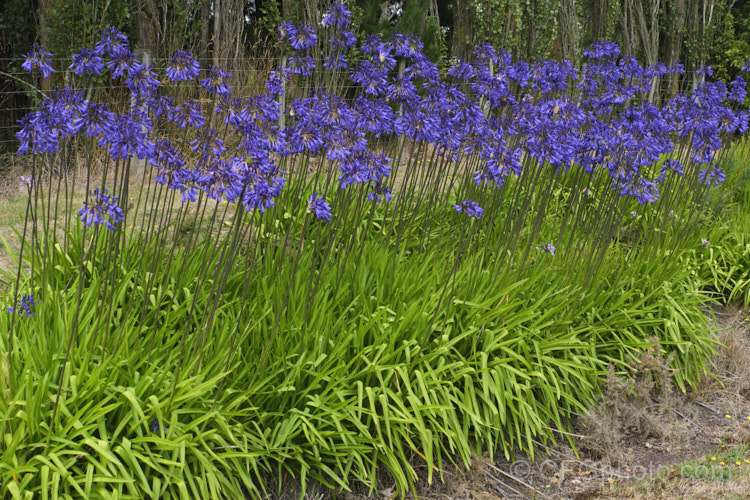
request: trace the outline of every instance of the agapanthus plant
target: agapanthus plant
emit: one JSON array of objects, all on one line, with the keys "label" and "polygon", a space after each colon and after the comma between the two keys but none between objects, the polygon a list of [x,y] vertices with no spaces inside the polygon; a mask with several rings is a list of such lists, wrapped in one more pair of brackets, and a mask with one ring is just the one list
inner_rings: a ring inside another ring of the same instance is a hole
[{"label": "agapanthus plant", "polygon": [[464,214],[471,218],[482,218],[484,214],[484,209],[480,207],[478,203],[470,199],[466,199],[457,205],[452,205],[455,212]]},{"label": "agapanthus plant", "polygon": [[216,66],[210,66],[209,75],[207,78],[201,80],[201,85],[209,94],[224,95],[230,93],[230,87],[226,81],[227,80],[233,78],[233,75]]}]

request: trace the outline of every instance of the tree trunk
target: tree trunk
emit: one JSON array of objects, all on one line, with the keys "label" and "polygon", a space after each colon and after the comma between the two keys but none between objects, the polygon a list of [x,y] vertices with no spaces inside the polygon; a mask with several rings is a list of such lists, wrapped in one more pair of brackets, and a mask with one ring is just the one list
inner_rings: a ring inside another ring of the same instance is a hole
[{"label": "tree trunk", "polygon": [[637,48],[637,44],[635,22],[635,15],[633,11],[633,0],[624,0],[621,11],[620,16],[621,39],[620,44],[623,55],[630,55],[634,56]]},{"label": "tree trunk", "polygon": [[[684,0],[667,0],[664,6],[667,21],[664,33],[664,41],[662,45],[663,51],[662,59],[667,66],[671,66],[679,61],[681,57],[683,44],[683,39],[686,28],[687,7]],[[679,90],[680,75],[673,74],[668,76],[669,80],[667,85],[670,95],[674,96]]]},{"label": "tree trunk", "polygon": [[201,33],[198,53],[200,58],[206,58],[208,54],[209,38],[209,31],[211,0],[203,0],[201,4],[201,9],[200,13],[201,19]]},{"label": "tree trunk", "polygon": [[607,23],[608,25],[607,15],[610,7],[609,4],[609,0],[590,0],[589,4],[590,22],[590,34],[592,42],[599,41],[607,38]]},{"label": "tree trunk", "polygon": [[560,59],[566,59],[575,62],[579,53],[580,45],[580,35],[579,24],[575,0],[561,0],[558,10],[558,24],[559,28],[557,57]]},{"label": "tree trunk", "polygon": [[473,42],[471,17],[470,10],[472,4],[470,0],[455,0],[454,9],[453,37],[452,42],[452,56],[464,59],[468,59],[472,52],[472,42]]},{"label": "tree trunk", "polygon": [[222,54],[223,47],[222,46],[222,35],[221,31],[222,25],[221,21],[222,17],[222,0],[214,0],[214,21],[213,44],[213,65],[219,67],[221,66],[220,61]]}]

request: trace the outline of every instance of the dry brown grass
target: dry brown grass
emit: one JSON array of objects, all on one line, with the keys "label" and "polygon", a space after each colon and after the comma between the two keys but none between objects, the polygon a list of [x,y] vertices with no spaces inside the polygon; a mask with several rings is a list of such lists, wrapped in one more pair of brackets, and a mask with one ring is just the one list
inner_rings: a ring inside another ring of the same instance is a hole
[{"label": "dry brown grass", "polygon": [[[581,433],[587,437],[580,441],[580,450],[588,452],[610,464],[617,464],[627,461],[627,449],[622,446],[623,439],[644,439],[655,438],[669,441],[673,446],[682,446],[688,420],[685,415],[693,411],[686,403],[685,397],[673,386],[669,372],[669,361],[659,354],[660,349],[658,343],[653,338],[654,346],[646,353],[628,379],[616,376],[611,366],[606,380],[600,405],[591,409],[590,413],[582,416],[580,421]],[[678,420],[675,415],[684,416]]]}]

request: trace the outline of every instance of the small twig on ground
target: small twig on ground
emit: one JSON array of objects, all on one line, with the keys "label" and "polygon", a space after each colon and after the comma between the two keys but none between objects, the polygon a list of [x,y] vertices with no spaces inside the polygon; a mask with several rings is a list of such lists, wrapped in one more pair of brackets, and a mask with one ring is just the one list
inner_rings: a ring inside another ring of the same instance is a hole
[{"label": "small twig on ground", "polygon": [[[500,480],[500,479],[492,475],[485,471],[485,475],[492,480],[492,486],[502,494],[505,496],[509,496],[507,492],[503,488],[506,488],[516,494],[520,496],[524,496],[523,493]],[[502,488],[498,485],[502,485]]]},{"label": "small twig on ground", "polygon": [[720,412],[714,408],[706,404],[702,403],[698,401],[695,401],[694,403],[699,406],[708,410],[716,414],[719,414]]},{"label": "small twig on ground", "polygon": [[584,435],[577,434],[564,431],[544,426],[541,426],[544,428],[551,431],[581,439],[585,439],[588,438]]},{"label": "small twig on ground", "polygon": [[541,492],[536,488],[528,483],[517,477],[509,473],[504,471],[496,466],[492,464],[488,464],[489,467],[495,471],[507,477],[508,478],[513,480],[527,488],[537,493],[543,497],[548,499],[552,497],[550,497]]}]

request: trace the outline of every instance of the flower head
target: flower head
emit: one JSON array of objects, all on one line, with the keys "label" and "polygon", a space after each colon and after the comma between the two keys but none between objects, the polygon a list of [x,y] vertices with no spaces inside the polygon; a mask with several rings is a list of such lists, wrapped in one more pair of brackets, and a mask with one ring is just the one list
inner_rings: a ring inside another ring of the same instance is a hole
[{"label": "flower head", "polygon": [[36,317],[34,309],[36,303],[32,294],[26,295],[23,296],[20,302],[20,307],[8,307],[7,310],[12,313],[18,311],[18,314],[25,313],[26,317],[28,318],[32,316]]},{"label": "flower head", "polygon": [[194,79],[199,74],[199,63],[188,51],[180,50],[170,55],[170,62],[166,70],[167,77],[174,81],[189,81]]},{"label": "flower head", "polygon": [[87,226],[105,224],[110,231],[114,231],[116,229],[115,225],[122,221],[124,218],[123,210],[116,204],[119,198],[114,196],[108,196],[106,188],[101,191],[97,188],[91,192],[91,196],[88,200],[84,201],[79,213],[82,222]]},{"label": "flower head", "polygon": [[151,429],[154,434],[158,434],[159,429],[160,430],[164,430],[165,431],[169,428],[165,426],[164,426],[159,422],[158,418],[154,418],[150,423],[150,425]]},{"label": "flower head", "polygon": [[316,191],[309,197],[308,203],[307,212],[313,214],[318,219],[327,222],[331,220],[332,216],[330,205],[325,201],[325,197],[323,196],[318,197]]},{"label": "flower head", "polygon": [[557,248],[550,243],[544,243],[539,247],[535,247],[535,249],[540,250],[541,250],[548,253],[553,256],[554,256]]},{"label": "flower head", "polygon": [[614,58],[620,54],[620,49],[618,45],[610,41],[599,41],[593,43],[584,50],[584,55],[591,59]]},{"label": "flower head", "polygon": [[233,75],[216,66],[210,66],[210,73],[208,78],[201,80],[201,84],[206,90],[210,94],[224,95],[230,93],[230,86],[224,81],[233,78]]},{"label": "flower head", "polygon": [[188,99],[183,101],[180,105],[176,106],[169,111],[168,116],[170,120],[175,122],[179,127],[183,128],[192,127],[199,128],[203,126],[205,122],[205,118],[203,114],[203,110],[199,103],[192,99]]},{"label": "flower head", "polygon": [[114,27],[110,27],[103,30],[102,28],[100,41],[96,43],[95,50],[100,56],[106,54],[111,56],[122,49],[127,48],[128,42],[128,38]]},{"label": "flower head", "polygon": [[285,77],[283,72],[279,70],[271,72],[265,85],[266,92],[269,96],[276,97],[282,95],[284,92],[284,83]]},{"label": "flower head", "polygon": [[112,52],[110,60],[106,64],[107,68],[112,72],[112,78],[118,78],[130,74],[137,63],[135,54],[125,46],[120,46]]},{"label": "flower head", "polygon": [[483,217],[484,210],[475,202],[467,198],[458,205],[453,205],[454,211],[458,213],[463,213],[470,217],[477,218]]},{"label": "flower head", "polygon": [[742,77],[738,76],[730,83],[730,90],[727,96],[728,99],[739,103],[743,102],[746,96],[746,82]]},{"label": "flower head", "polygon": [[294,32],[294,35],[289,37],[289,41],[291,45],[295,50],[302,51],[308,50],[314,46],[317,40],[317,36],[315,35],[313,27],[310,25],[303,25],[296,28]]},{"label": "flower head", "polygon": [[30,47],[29,53],[24,55],[26,59],[22,65],[23,69],[31,73],[38,72],[42,74],[43,78],[47,78],[55,71],[49,62],[52,57],[52,54],[48,52],[46,47],[36,43]]},{"label": "flower head", "polygon": [[151,69],[150,65],[141,62],[133,64],[129,77],[125,83],[132,92],[140,96],[150,96],[154,94],[160,83],[155,77],[156,76]]},{"label": "flower head", "polygon": [[326,13],[324,15],[322,19],[322,24],[329,27],[336,26],[344,27],[351,24],[351,13],[345,5],[341,2],[333,2]]},{"label": "flower head", "polygon": [[33,184],[33,178],[30,174],[29,176],[20,176],[19,183],[19,189],[22,191],[26,191],[30,190]]},{"label": "flower head", "polygon": [[95,75],[100,74],[104,67],[101,56],[93,49],[89,48],[82,48],[78,54],[74,54],[69,69],[73,70],[75,74],[82,75]]},{"label": "flower head", "polygon": [[722,168],[718,167],[717,163],[709,164],[708,168],[699,171],[699,179],[704,182],[709,187],[712,183],[717,186],[725,180],[725,175],[723,172]]},{"label": "flower head", "polygon": [[101,135],[110,135],[116,123],[116,115],[108,111],[106,104],[101,104],[88,102],[87,106],[81,115],[73,121],[73,125],[79,130],[83,129],[84,135],[94,137]]},{"label": "flower head", "polygon": [[380,202],[383,198],[388,202],[392,200],[392,195],[391,191],[385,183],[381,181],[376,181],[372,186],[370,192],[365,196],[370,200],[374,202]]}]

